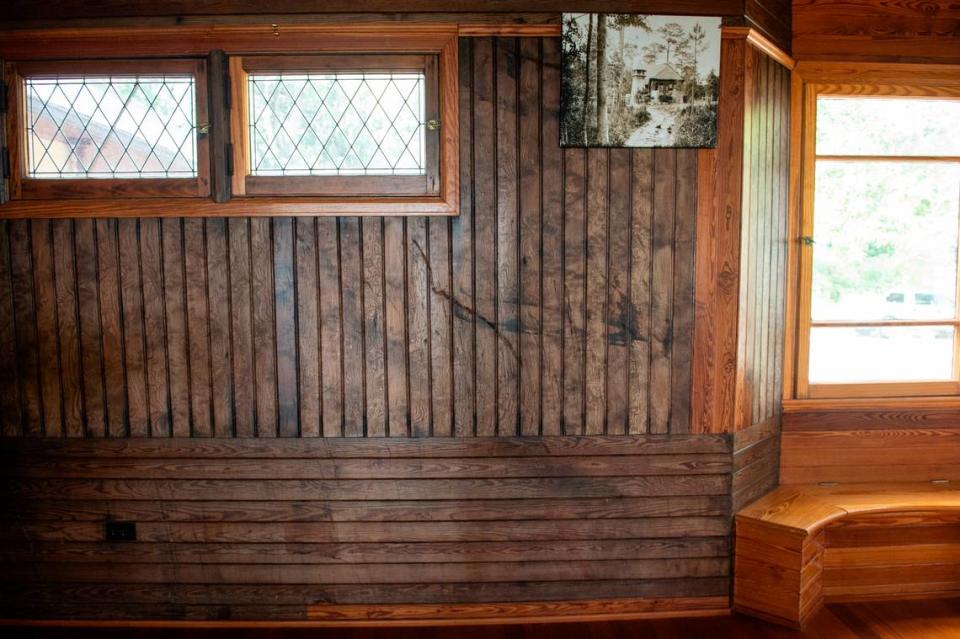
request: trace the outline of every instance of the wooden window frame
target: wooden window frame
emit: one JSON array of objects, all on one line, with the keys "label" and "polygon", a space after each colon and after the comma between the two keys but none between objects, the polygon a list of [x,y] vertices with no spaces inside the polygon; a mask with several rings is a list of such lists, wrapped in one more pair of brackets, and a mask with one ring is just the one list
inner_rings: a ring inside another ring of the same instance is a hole
[{"label": "wooden window frame", "polygon": [[438,55],[408,54],[372,55],[368,54],[334,55],[259,56],[231,58],[232,104],[236,105],[234,120],[233,164],[234,168],[233,194],[239,196],[284,196],[311,195],[393,197],[417,196],[436,197],[439,192],[440,159],[439,154],[440,128],[425,127],[425,170],[423,175],[271,176],[253,175],[251,167],[249,104],[249,75],[259,73],[267,74],[306,73],[327,71],[348,72],[422,72],[425,77],[425,122],[440,122],[438,62]]},{"label": "wooden window frame", "polygon": [[[814,236],[813,224],[816,160],[821,159],[853,159],[867,161],[920,161],[932,159],[920,156],[816,155],[816,99],[822,95],[887,96],[960,99],[960,65],[926,65],[816,62],[798,64],[794,86],[793,113],[799,125],[792,135],[797,150],[793,155],[795,175],[791,228],[798,234],[792,248],[791,271],[796,273],[792,295],[797,301],[790,306],[797,309],[790,320],[793,324],[787,335],[793,335],[793,344],[786,345],[793,353],[794,368],[785,381],[785,397],[800,401],[818,401],[827,403],[862,398],[903,402],[913,398],[952,397],[960,395],[960,273],[957,279],[957,307],[954,320],[936,321],[901,320],[833,322],[812,320],[813,247],[802,242],[801,238]],[[811,383],[809,379],[810,344],[811,329],[817,326],[914,326],[931,324],[954,327],[953,380],[835,383]],[[934,161],[959,162],[960,158],[951,157]]]},{"label": "wooden window frame", "polygon": [[9,152],[9,191],[11,200],[105,199],[146,197],[159,198],[206,197],[210,195],[210,166],[209,135],[199,134],[196,141],[196,177],[148,178],[33,178],[27,176],[26,156],[27,132],[24,124],[27,111],[24,88],[27,77],[58,78],[74,78],[97,75],[127,75],[188,74],[194,77],[195,107],[195,119],[198,129],[209,123],[206,60],[169,58],[156,60],[109,59],[87,60],[10,62],[5,67],[5,79],[9,94],[6,130]]},{"label": "wooden window frame", "polygon": [[[367,45],[353,51],[341,37],[328,39],[313,52],[294,51],[287,55],[231,55],[229,63],[231,94],[232,168],[232,193],[234,201],[269,201],[272,209],[282,213],[296,214],[304,208],[314,207],[319,215],[328,211],[340,215],[429,215],[450,216],[459,214],[459,124],[458,49],[456,32],[441,32],[435,37],[416,40],[394,39],[387,30],[380,50]],[[427,132],[427,172],[422,176],[251,176],[249,147],[248,76],[250,72],[314,71],[331,70],[378,70],[423,69],[427,76],[427,118],[439,121],[439,130]]]}]

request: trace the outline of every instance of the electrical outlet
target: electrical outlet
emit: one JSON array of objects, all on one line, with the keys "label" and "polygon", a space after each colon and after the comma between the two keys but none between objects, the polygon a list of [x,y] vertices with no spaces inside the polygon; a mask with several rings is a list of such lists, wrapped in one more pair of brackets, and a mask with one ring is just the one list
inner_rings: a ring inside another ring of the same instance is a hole
[{"label": "electrical outlet", "polygon": [[107,521],[105,524],[105,536],[107,541],[136,541],[136,524],[133,522],[125,522]]}]

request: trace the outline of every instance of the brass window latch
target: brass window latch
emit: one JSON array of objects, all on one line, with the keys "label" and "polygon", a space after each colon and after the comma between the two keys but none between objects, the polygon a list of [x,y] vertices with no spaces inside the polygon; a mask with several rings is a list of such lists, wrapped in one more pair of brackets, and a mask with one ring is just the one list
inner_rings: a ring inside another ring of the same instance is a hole
[{"label": "brass window latch", "polygon": [[812,246],[816,243],[812,236],[802,236],[798,239],[803,245],[808,246]]},{"label": "brass window latch", "polygon": [[425,122],[425,127],[426,125],[427,130],[434,131],[439,130],[441,125],[440,121],[435,119],[430,119]]}]

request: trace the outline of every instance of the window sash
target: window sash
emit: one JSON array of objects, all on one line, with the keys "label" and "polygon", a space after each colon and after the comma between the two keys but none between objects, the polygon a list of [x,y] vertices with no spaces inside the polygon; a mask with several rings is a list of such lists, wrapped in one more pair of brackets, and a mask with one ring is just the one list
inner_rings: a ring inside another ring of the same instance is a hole
[{"label": "window sash", "polygon": [[248,81],[250,73],[275,74],[341,71],[392,72],[420,72],[425,74],[424,119],[440,122],[439,58],[436,54],[397,54],[316,55],[231,57],[232,102],[240,108],[233,108],[234,153],[233,158],[234,171],[233,196],[331,196],[409,198],[414,197],[435,197],[440,195],[441,182],[440,129],[425,127],[424,170],[423,175],[342,175],[276,176],[254,175],[251,168],[251,153]]},{"label": "window sash", "polygon": [[195,120],[199,131],[209,122],[205,61],[190,59],[128,60],[90,60],[22,62],[8,64],[5,73],[10,97],[6,131],[10,149],[10,199],[41,200],[68,198],[162,197],[202,197],[210,194],[210,167],[208,135],[198,133],[196,141],[196,177],[155,177],[145,178],[127,177],[39,178],[29,177],[26,152],[28,142],[26,122],[27,114],[25,83],[27,78],[52,79],[74,79],[86,76],[127,75],[159,76],[164,75],[190,75],[194,78]]}]

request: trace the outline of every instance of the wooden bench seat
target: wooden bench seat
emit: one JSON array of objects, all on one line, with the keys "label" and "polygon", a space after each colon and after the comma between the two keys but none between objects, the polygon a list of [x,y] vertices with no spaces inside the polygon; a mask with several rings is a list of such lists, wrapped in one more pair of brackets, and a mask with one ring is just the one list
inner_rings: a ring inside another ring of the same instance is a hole
[{"label": "wooden bench seat", "polygon": [[736,514],[734,609],[798,629],[826,602],[952,596],[960,595],[960,488],[950,485],[897,483],[885,485],[847,484],[836,486],[806,485],[784,485]]}]

